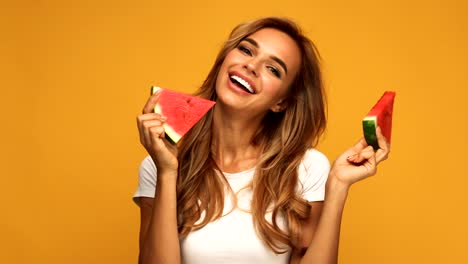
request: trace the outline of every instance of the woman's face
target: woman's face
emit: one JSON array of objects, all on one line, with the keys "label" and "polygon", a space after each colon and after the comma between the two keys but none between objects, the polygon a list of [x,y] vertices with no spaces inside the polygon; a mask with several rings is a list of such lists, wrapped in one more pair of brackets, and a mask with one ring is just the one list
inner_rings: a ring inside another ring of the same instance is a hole
[{"label": "woman's face", "polygon": [[270,28],[264,28],[252,34],[246,38],[234,49],[229,52],[224,60],[219,72],[216,82],[216,92],[218,96],[218,103],[227,107],[245,112],[251,115],[266,114],[269,110],[277,112],[284,110],[286,106],[283,101],[287,96],[288,88],[291,84],[296,76],[300,66],[300,60],[301,54],[299,48],[293,39],[286,34],[278,30]]}]

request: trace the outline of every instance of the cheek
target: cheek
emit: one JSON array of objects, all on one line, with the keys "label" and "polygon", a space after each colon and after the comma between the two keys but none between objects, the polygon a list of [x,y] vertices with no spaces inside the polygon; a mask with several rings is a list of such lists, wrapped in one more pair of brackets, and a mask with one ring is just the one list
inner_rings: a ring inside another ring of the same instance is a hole
[{"label": "cheek", "polygon": [[219,84],[227,74],[227,72],[230,64],[231,65],[236,60],[236,56],[234,52],[234,50],[233,50],[229,52],[224,59],[222,64],[221,65],[217,76],[216,83]]},{"label": "cheek", "polygon": [[287,88],[285,84],[280,80],[274,77],[266,75],[263,76],[268,76],[263,78],[263,87],[264,89],[269,91],[269,93],[279,96],[281,96],[286,92]]},{"label": "cheek", "polygon": [[[219,73],[225,73],[229,67],[230,64],[231,66],[234,61],[235,63],[235,56],[232,51],[228,53],[224,59],[220,67]],[[219,74],[218,75],[219,77]]]},{"label": "cheek", "polygon": [[229,65],[233,65],[237,64],[242,63],[251,58],[253,57],[248,55],[242,52],[237,48],[234,48],[228,52],[227,53],[224,59],[224,63],[228,64]]},{"label": "cheek", "polygon": [[223,78],[227,70],[226,71],[226,66],[224,62],[219,69],[218,73],[217,74],[216,80],[216,84],[219,84]]}]

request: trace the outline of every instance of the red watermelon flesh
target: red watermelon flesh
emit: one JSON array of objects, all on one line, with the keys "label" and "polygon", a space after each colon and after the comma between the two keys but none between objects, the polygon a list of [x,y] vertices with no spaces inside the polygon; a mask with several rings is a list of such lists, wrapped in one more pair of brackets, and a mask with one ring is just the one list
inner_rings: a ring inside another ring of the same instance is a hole
[{"label": "red watermelon flesh", "polygon": [[375,104],[366,117],[362,120],[364,136],[367,143],[372,146],[376,151],[379,147],[377,139],[376,130],[377,126],[380,127],[383,135],[386,139],[389,144],[391,142],[392,120],[394,100],[396,93],[392,91],[386,91],[376,104]]},{"label": "red watermelon flesh", "polygon": [[155,107],[155,112],[167,117],[167,119],[163,126],[166,134],[175,144],[214,106],[215,102],[213,101],[174,91],[154,86],[152,88],[152,93],[156,92],[157,90],[162,89],[159,101]]}]

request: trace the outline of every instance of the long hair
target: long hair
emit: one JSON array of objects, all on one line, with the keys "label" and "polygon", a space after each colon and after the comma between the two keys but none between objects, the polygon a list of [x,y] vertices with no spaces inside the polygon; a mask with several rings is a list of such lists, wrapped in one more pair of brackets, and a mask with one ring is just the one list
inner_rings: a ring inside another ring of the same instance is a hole
[{"label": "long hair", "polygon": [[[221,66],[227,54],[238,46],[243,39],[263,28],[274,28],[287,34],[295,41],[301,52],[301,63],[300,68],[290,88],[285,111],[278,113],[270,112],[264,117],[263,124],[252,140],[252,144],[257,145],[261,151],[253,180],[249,186],[253,191],[251,210],[253,221],[257,234],[271,250],[277,253],[286,253],[288,246],[295,250],[301,250],[301,222],[309,216],[310,210],[309,204],[297,194],[296,187],[298,183],[298,168],[307,149],[316,145],[325,128],[326,120],[326,103],[319,63],[319,57],[317,49],[296,24],[289,19],[274,17],[268,17],[241,24],[234,28],[215,60],[214,64],[203,84],[195,94],[206,99],[216,100],[215,84]],[[183,238],[191,231],[202,228],[210,222],[221,217],[223,212],[227,181],[216,165],[211,150],[212,124],[213,115],[212,110],[189,131],[179,143],[179,172],[177,182],[177,206],[180,217],[178,225],[180,234]],[[287,230],[283,230],[276,221],[278,216],[283,216],[287,221]],[[264,217],[271,212],[271,220]]]}]

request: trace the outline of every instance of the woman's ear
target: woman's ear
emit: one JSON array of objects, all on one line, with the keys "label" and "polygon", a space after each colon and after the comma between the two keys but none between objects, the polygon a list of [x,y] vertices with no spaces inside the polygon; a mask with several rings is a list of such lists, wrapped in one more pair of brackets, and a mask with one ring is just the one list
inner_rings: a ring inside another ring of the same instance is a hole
[{"label": "woman's ear", "polygon": [[280,100],[280,101],[271,108],[269,109],[273,112],[280,113],[278,112],[283,112],[287,107],[287,100],[283,99]]}]

